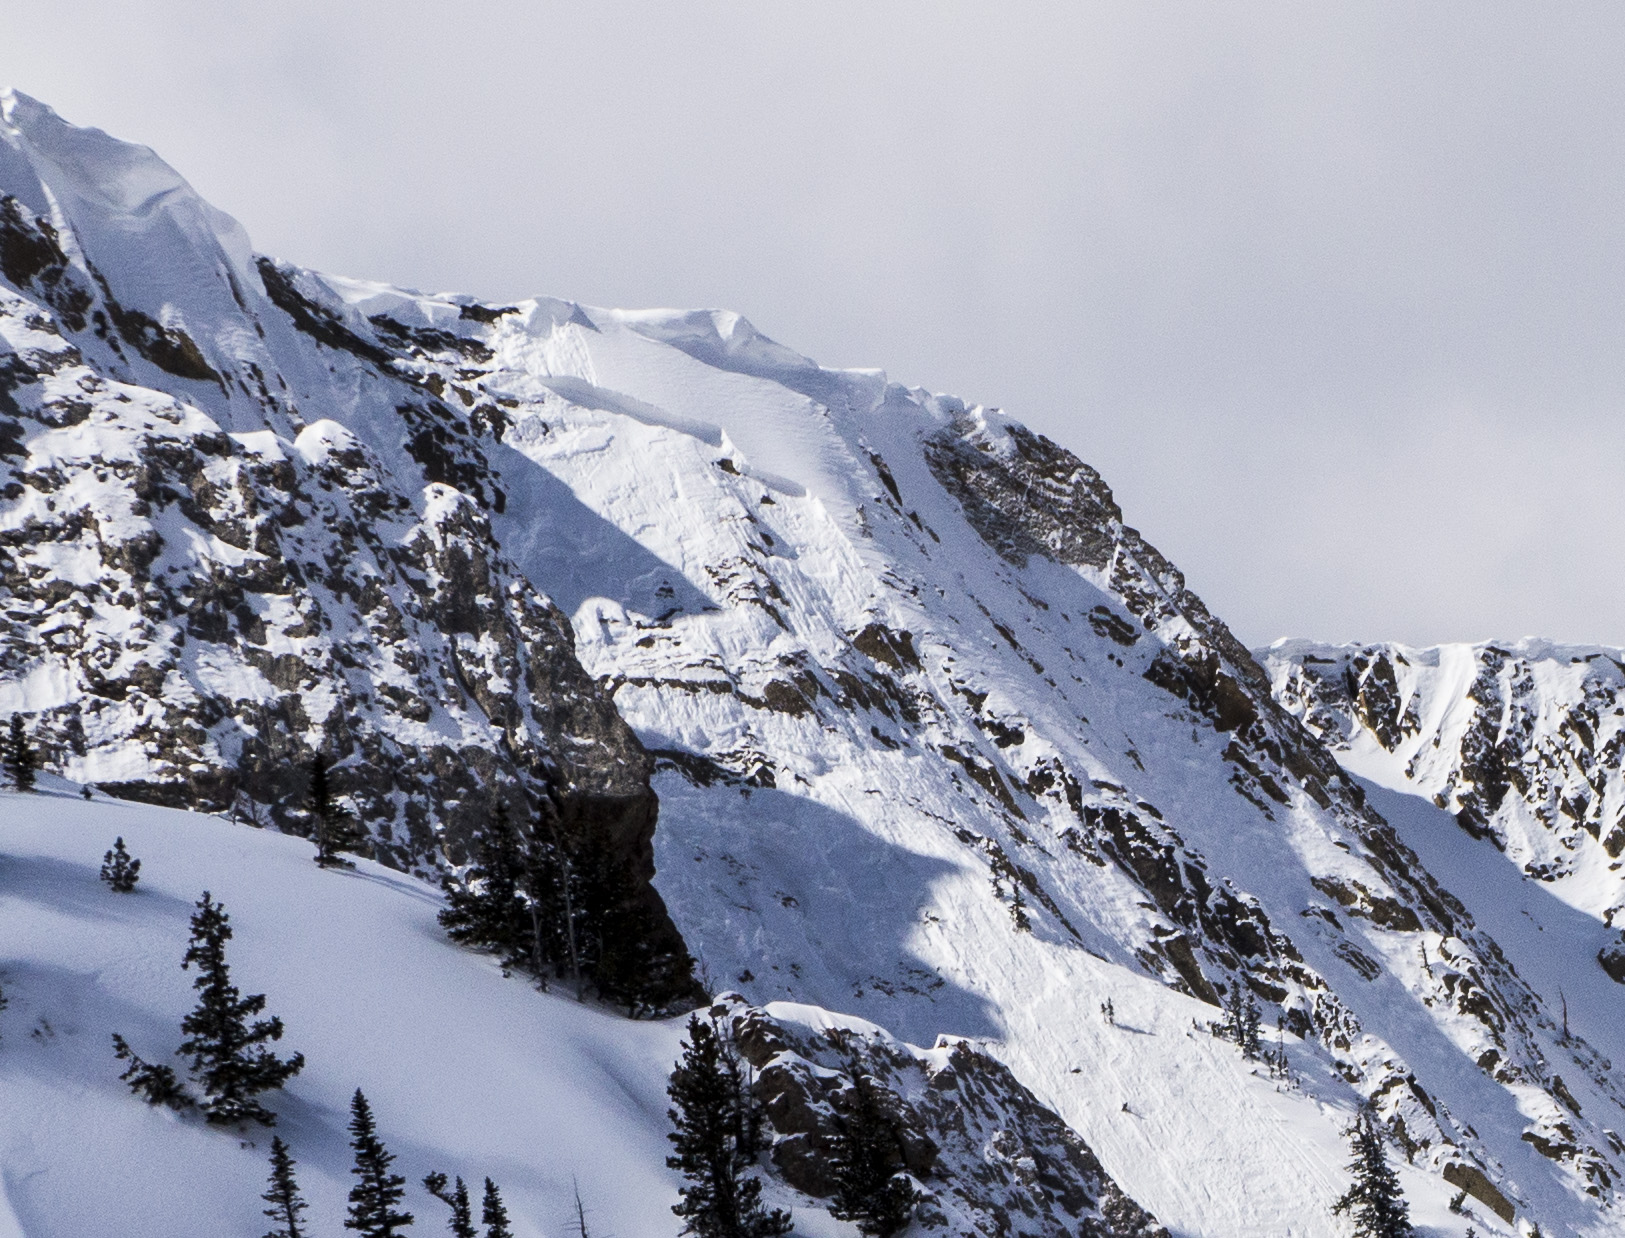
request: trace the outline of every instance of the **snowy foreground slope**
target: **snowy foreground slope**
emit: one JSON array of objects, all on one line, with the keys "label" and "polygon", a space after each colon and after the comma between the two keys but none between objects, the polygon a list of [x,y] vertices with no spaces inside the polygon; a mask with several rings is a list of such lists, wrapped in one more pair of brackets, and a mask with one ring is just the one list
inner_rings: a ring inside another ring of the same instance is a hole
[{"label": "snowy foreground slope", "polygon": [[[360,1086],[411,1189],[406,1204],[421,1232],[441,1232],[443,1206],[418,1187],[427,1171],[498,1180],[520,1236],[576,1234],[576,1193],[598,1235],[674,1233],[678,1176],[665,1168],[669,1076],[678,1054],[683,1021],[634,1021],[504,977],[491,960],[450,945],[434,920],[440,895],[420,881],[364,860],[352,872],[317,868],[305,841],[199,815],[107,801],[88,804],[69,793],[0,797],[0,980],[8,1000],[0,1030],[0,1238],[98,1238],[103,1235],[205,1236],[259,1234],[270,1132],[222,1130],[137,1101],[119,1080],[110,1037],[119,1032],[148,1060],[166,1061],[196,995],[180,965],[197,896],[207,889],[232,917],[232,977],[248,992],[263,991],[288,1030],[280,1048],[304,1053],[307,1067],[270,1100],[296,1161],[313,1233],[338,1233],[350,1184],[349,1097]],[[871,1025],[806,1006],[747,1007],[736,998],[724,1006],[757,1067],[774,1122],[816,1132],[819,1115],[799,1096],[842,1082],[822,1037],[834,1027],[898,1097],[926,1200],[919,1215],[945,1236],[989,1232],[999,1215],[1015,1215],[1018,1233],[1089,1232],[1109,1200],[1126,1238],[1165,1235],[1107,1181],[1087,1148],[992,1059],[952,1042],[924,1051],[893,1041]],[[792,1210],[799,1234],[851,1237],[857,1230],[832,1220],[815,1199],[778,1185],[767,1198]],[[98,879],[100,856],[120,836],[143,861],[136,892],[116,894]],[[1020,1168],[1039,1163],[1042,1186]]]},{"label": "snowy foreground slope", "polygon": [[[1091,468],[996,411],[807,361],[728,313],[601,310],[548,299],[498,307],[335,278],[268,260],[152,153],[70,125],[15,94],[0,104],[0,458],[0,568],[7,591],[0,710],[23,712],[58,772],[129,796],[301,827],[296,770],[319,750],[390,864],[424,872],[459,858],[497,783],[553,789],[634,851],[652,841],[655,883],[711,989],[853,1013],[919,1045],[945,1033],[979,1038],[1077,1132],[1127,1193],[1180,1235],[1342,1234],[1327,1208],[1345,1186],[1341,1129],[1365,1099],[1389,1129],[1417,1218],[1439,1234],[1506,1232],[1497,1211],[1552,1232],[1619,1233],[1625,1100],[1610,1062],[1530,984],[1542,934],[1505,944],[1400,837],[1316,737],[1271,697],[1271,679],[1131,527]],[[1239,985],[1281,1022],[1296,1081],[1279,1085],[1202,1029]],[[1445,1210],[1460,1186],[1472,1219]]]},{"label": "snowy foreground slope", "polygon": [[[491,962],[450,945],[436,925],[437,891],[364,860],[353,873],[320,870],[306,841],[164,808],[0,793],[0,981],[11,1004],[0,1016],[0,1168],[5,1195],[0,1234],[39,1237],[259,1235],[269,1133],[250,1132],[251,1149],[233,1135],[140,1103],[120,1083],[109,1037],[118,1030],[150,1061],[171,1060],[180,1019],[196,1000],[180,964],[193,903],[207,888],[232,915],[232,973],[245,992],[263,992],[288,1029],[282,1046],[306,1053],[307,1065],[285,1093],[269,1097],[296,1158],[316,1233],[338,1233],[349,1179],[348,1100],[356,1086],[368,1094],[386,1143],[413,1186],[430,1170],[498,1180],[524,1233],[562,1233],[574,1177],[603,1234],[667,1233],[677,1184],[665,1167],[665,1086],[681,1033],[680,1023],[628,1021],[503,979]],[[136,893],[116,895],[96,878],[100,858],[118,834],[144,862]],[[427,1233],[443,1224],[441,1205],[416,1189],[410,1205]]]}]

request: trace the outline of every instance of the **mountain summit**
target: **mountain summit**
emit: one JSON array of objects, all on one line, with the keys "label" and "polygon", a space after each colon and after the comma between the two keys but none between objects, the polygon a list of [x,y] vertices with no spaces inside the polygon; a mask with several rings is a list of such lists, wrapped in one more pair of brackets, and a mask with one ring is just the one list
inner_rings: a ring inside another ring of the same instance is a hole
[{"label": "mountain summit", "polygon": [[[1536,1222],[1548,1232],[1618,1233],[1625,1156],[1609,1019],[1556,1013],[1326,746],[1328,735],[1237,640],[1131,526],[1094,469],[995,409],[811,362],[726,312],[610,311],[547,298],[496,305],[325,275],[264,256],[152,153],[67,124],[26,96],[5,94],[0,116],[0,711],[22,715],[53,773],[112,795],[310,834],[309,769],[319,755],[379,862],[426,877],[465,865],[497,804],[546,815],[621,873],[652,949],[691,952],[706,990],[854,1015],[917,1045],[968,1037],[1052,1109],[1124,1192],[1177,1234],[1345,1233],[1330,1207],[1347,1187],[1343,1131],[1361,1105],[1376,1117],[1418,1223],[1447,1234]],[[1278,1074],[1211,1031],[1225,1008],[1257,1007]],[[815,1198],[821,1186],[786,1109],[770,1157],[785,1181]],[[1041,1194],[1046,1171],[992,1134],[979,1154]],[[997,1233],[1051,1233],[1037,1205],[1005,1212]]]}]

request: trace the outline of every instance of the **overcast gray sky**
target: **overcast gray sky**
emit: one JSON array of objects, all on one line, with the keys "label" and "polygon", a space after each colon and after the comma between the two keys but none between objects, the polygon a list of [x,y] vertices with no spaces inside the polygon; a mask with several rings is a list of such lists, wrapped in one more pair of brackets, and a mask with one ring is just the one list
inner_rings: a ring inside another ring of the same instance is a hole
[{"label": "overcast gray sky", "polygon": [[1249,643],[1286,635],[1424,642],[1531,634],[1625,645],[1625,418],[1625,6],[1483,4],[844,3],[580,2],[54,2],[7,11],[0,34],[0,77],[83,123],[153,146],[271,253],[334,272],[503,299],[543,292],[602,305],[726,306],[823,364],[884,367],[893,378],[1005,408],[1099,467],[1136,523]]}]

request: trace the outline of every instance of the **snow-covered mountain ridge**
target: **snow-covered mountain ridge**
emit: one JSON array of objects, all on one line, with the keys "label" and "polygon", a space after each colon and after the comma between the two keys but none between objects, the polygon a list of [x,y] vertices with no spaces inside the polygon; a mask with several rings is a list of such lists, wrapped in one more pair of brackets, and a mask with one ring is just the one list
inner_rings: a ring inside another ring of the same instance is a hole
[{"label": "snow-covered mountain ridge", "polygon": [[1622,853],[1625,842],[1625,650],[1599,646],[1568,646],[1533,640],[1412,648],[1395,644],[1329,646],[1295,639],[1281,642],[1260,653],[1278,699],[1353,768],[1385,785],[1414,789],[1454,814],[1464,831],[1491,841],[1530,876],[1550,885],[1567,901],[1610,924],[1625,906]]},{"label": "snow-covered mountain ridge", "polygon": [[[1,428],[6,454],[0,520],[7,610],[0,710],[24,712],[62,774],[134,794],[302,827],[294,768],[319,749],[389,861],[409,869],[460,856],[497,786],[554,793],[633,853],[652,844],[656,886],[712,987],[854,1013],[920,1045],[942,1032],[979,1037],[1083,1139],[1127,1192],[1178,1234],[1340,1233],[1326,1206],[1343,1188],[1339,1131],[1356,1097],[1370,1099],[1407,1155],[1418,1213],[1444,1233],[1459,1232],[1443,1201],[1470,1182],[1484,1233],[1500,1227],[1491,1205],[1577,1232],[1620,1233],[1615,1192],[1625,1170],[1610,1027],[1561,1023],[1271,689],[1269,677],[1123,518],[1094,470],[996,411],[805,360],[726,313],[600,310],[548,299],[498,307],[330,277],[266,259],[151,154],[70,125],[14,94],[0,126]],[[1281,1090],[1194,1027],[1239,984],[1280,1017],[1300,1082]]]}]

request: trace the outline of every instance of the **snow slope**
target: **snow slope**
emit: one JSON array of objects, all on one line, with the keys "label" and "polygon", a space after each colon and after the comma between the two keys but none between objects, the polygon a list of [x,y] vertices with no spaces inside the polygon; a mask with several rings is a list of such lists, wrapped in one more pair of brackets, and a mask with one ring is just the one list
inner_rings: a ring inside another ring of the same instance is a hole
[{"label": "snow slope", "polygon": [[[503,979],[491,961],[451,946],[434,922],[438,893],[420,881],[363,860],[352,873],[317,869],[305,840],[168,809],[99,800],[91,805],[65,793],[0,798],[0,979],[10,1004],[0,1018],[0,1171],[15,1233],[32,1238],[82,1238],[118,1234],[193,1236],[260,1233],[269,1132],[237,1136],[138,1102],[118,1079],[109,1036],[117,1030],[149,1061],[168,1061],[195,996],[180,965],[193,904],[207,888],[232,916],[232,975],[245,992],[263,992],[288,1029],[280,1048],[305,1052],[308,1065],[272,1103],[295,1158],[315,1233],[337,1232],[350,1182],[346,1127],[350,1094],[360,1086],[371,1101],[381,1134],[413,1188],[409,1205],[424,1233],[443,1225],[442,1206],[417,1186],[430,1169],[499,1182],[522,1234],[562,1233],[576,1181],[598,1233],[667,1233],[677,1184],[665,1165],[665,1084],[681,1035],[680,1022],[635,1022]],[[96,877],[101,857],[119,834],[142,863],[141,882],[130,896],[114,894]]]},{"label": "snow slope", "polygon": [[[421,1231],[439,1230],[443,1206],[418,1187],[427,1171],[498,1180],[520,1236],[574,1233],[577,1191],[595,1234],[674,1233],[678,1177],[665,1167],[669,1079],[684,1021],[634,1021],[503,976],[491,960],[450,945],[434,921],[440,895],[422,882],[363,859],[352,872],[317,868],[306,841],[204,816],[103,800],[87,803],[51,778],[45,795],[0,795],[0,976],[9,1004],[0,1021],[0,1234],[28,1238],[257,1233],[270,1132],[222,1130],[139,1102],[118,1079],[110,1041],[117,1031],[148,1061],[165,1062],[196,996],[180,963],[197,894],[206,888],[231,914],[233,979],[247,992],[263,991],[288,1030],[278,1050],[306,1054],[306,1068],[270,1100],[295,1158],[313,1233],[337,1232],[349,1185],[348,1102],[355,1087],[365,1090]],[[1105,1179],[1087,1147],[993,1060],[954,1040],[920,1051],[859,1020],[799,1004],[748,1008],[736,998],[717,1011],[781,1045],[811,1048],[839,1032],[861,1061],[883,1067],[887,1085],[910,1093],[906,1125],[936,1233],[975,1235],[984,1217],[1017,1215],[1012,1234],[1040,1234],[1021,1215],[1096,1237],[1097,1202],[1115,1197],[1132,1224],[1121,1238],[1153,1238],[1161,1232]],[[758,1054],[774,1120],[785,1127],[786,1078],[840,1080],[840,1074],[792,1054]],[[853,1238],[855,1227],[833,1221],[815,1199],[770,1183],[768,1201],[792,1209],[798,1234]],[[100,856],[120,836],[143,863],[136,892],[118,895],[98,880]],[[961,1106],[974,1106],[981,1124],[966,1129]],[[1021,1169],[1045,1157],[1042,1183]]]},{"label": "snow slope", "polygon": [[[1440,1234],[1462,1232],[1444,1205],[1463,1179],[1552,1232],[1619,1233],[1621,1090],[1609,1064],[1561,1031],[1557,1016],[1301,724],[1272,700],[1268,676],[1124,518],[1094,470],[1002,414],[861,372],[824,370],[723,312],[601,310],[546,298],[503,307],[385,287],[245,258],[236,234],[134,152],[9,96],[0,191],[14,195],[4,266],[13,439],[4,509],[12,644],[0,686],[70,773],[144,745],[147,785],[189,804],[256,743],[289,755],[330,750],[365,792],[380,735],[413,778],[425,766],[462,777],[466,792],[380,793],[371,800],[420,830],[398,862],[430,862],[486,759],[509,770],[522,735],[497,726],[500,625],[469,625],[417,680],[422,705],[366,699],[377,658],[440,648],[432,610],[458,594],[400,556],[452,506],[485,523],[468,541],[499,567],[484,597],[552,598],[574,629],[571,655],[656,759],[655,883],[713,988],[853,1013],[921,1045],[943,1032],[979,1038],[1084,1138],[1123,1187],[1180,1235],[1340,1234],[1327,1208],[1343,1187],[1341,1130],[1356,1099],[1369,1099],[1411,1160],[1401,1172],[1420,1216]],[[28,646],[25,627],[78,630],[149,585],[143,564],[98,550],[99,513],[127,500],[161,506],[174,605],[129,632],[136,659],[194,686],[197,641],[228,669],[170,718],[152,709],[74,744],[75,715],[135,716],[80,645]],[[239,579],[251,621],[189,626],[226,560],[234,508],[206,489],[208,444],[229,463],[251,450],[297,455],[313,430],[358,451],[308,484],[336,501],[271,500],[272,481],[242,488],[232,503],[285,512],[299,536],[237,548],[244,572],[295,561],[305,582],[290,593]],[[1280,1087],[1199,1028],[1238,984],[1283,1022],[1299,1082]],[[61,438],[129,427],[136,402],[184,419],[184,448],[140,446],[126,478]],[[406,639],[363,605],[348,566],[358,556],[411,599],[430,620]],[[306,663],[265,689],[244,672],[285,640]],[[603,769],[604,726],[539,746]],[[338,711],[306,648],[342,665],[354,698]],[[457,744],[405,743],[422,712]],[[358,496],[378,492],[390,519],[353,519]],[[41,216],[61,241],[62,261],[23,262],[46,247]],[[277,708],[246,709],[232,685],[246,682]],[[1483,1202],[1475,1226],[1499,1233]]]}]

